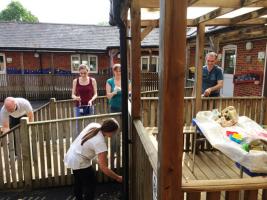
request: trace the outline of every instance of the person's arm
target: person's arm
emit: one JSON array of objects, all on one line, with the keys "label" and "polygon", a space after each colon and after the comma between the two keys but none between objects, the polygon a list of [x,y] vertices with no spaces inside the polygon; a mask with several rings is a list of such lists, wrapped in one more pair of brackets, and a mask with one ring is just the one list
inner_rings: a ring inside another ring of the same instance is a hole
[{"label": "person's arm", "polygon": [[76,96],[76,89],[77,79],[75,79],[73,80],[72,93],[72,97],[74,100],[79,101],[81,100],[79,96]]},{"label": "person's arm", "polygon": [[4,120],[2,124],[2,132],[5,133],[9,131],[10,129],[9,125],[9,121],[8,120]]},{"label": "person's arm", "polygon": [[109,83],[107,81],[106,83],[106,95],[108,99],[110,99],[115,95],[117,94],[117,91],[115,91],[111,92],[111,87]]},{"label": "person's arm", "polygon": [[115,172],[108,168],[107,161],[107,152],[105,151],[106,152],[99,153],[98,156],[98,163],[101,170],[104,174],[112,178],[121,183],[122,181],[122,176],[119,175],[115,173]]},{"label": "person's arm", "polygon": [[206,89],[204,93],[204,96],[208,96],[212,93],[211,92],[218,90],[220,90],[223,86],[223,80],[218,80],[216,85],[212,87]]},{"label": "person's arm", "polygon": [[94,95],[90,101],[88,103],[89,106],[91,106],[93,102],[97,97],[97,84],[95,79],[93,78],[91,78],[93,86],[94,91]]},{"label": "person's arm", "polygon": [[29,122],[33,122],[34,120],[34,115],[32,110],[31,112],[28,112],[27,115],[28,119],[29,117]]}]

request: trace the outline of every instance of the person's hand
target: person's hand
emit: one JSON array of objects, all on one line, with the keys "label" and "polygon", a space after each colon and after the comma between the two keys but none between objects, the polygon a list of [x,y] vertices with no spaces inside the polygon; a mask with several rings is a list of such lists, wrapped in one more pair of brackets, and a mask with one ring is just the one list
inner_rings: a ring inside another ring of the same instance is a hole
[{"label": "person's hand", "polygon": [[77,101],[81,101],[81,100],[80,96],[76,96],[74,99]]},{"label": "person's hand", "polygon": [[117,95],[117,92],[119,91],[115,90],[112,92],[113,96]]},{"label": "person's hand", "polygon": [[118,176],[116,179],[117,182],[122,183],[122,176]]},{"label": "person's hand", "polygon": [[91,106],[92,106],[92,101],[90,101],[92,100],[88,101],[88,105]]},{"label": "person's hand", "polygon": [[211,89],[209,88],[204,91],[204,96],[207,97],[210,95],[211,91]]}]

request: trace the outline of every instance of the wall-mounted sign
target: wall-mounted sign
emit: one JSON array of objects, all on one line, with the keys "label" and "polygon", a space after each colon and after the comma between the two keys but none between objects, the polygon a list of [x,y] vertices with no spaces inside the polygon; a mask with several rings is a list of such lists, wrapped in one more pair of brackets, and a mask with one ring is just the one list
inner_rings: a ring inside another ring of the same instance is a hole
[{"label": "wall-mounted sign", "polygon": [[12,63],[12,58],[8,57],[6,59],[7,63]]},{"label": "wall-mounted sign", "polygon": [[258,60],[264,60],[265,56],[265,52],[263,50],[262,52],[258,52]]}]

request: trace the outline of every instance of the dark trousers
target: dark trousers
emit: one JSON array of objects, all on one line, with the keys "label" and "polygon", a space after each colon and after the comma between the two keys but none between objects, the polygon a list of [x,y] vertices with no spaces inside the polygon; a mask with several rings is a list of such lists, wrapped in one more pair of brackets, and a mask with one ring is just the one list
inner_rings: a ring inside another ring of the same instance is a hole
[{"label": "dark trousers", "polygon": [[[19,124],[20,124],[20,120],[22,117],[26,117],[26,115],[23,115],[23,116],[16,118],[15,118],[11,116],[9,116],[9,127],[10,129],[14,127]],[[13,132],[14,136],[14,145],[15,155],[17,155],[16,141],[16,137],[15,132]]]},{"label": "dark trousers", "polygon": [[[94,167],[90,167],[83,169],[73,170],[74,178],[74,194],[77,200],[92,200],[94,199],[96,184],[95,172],[93,168]],[[84,193],[84,198],[83,196]]]}]

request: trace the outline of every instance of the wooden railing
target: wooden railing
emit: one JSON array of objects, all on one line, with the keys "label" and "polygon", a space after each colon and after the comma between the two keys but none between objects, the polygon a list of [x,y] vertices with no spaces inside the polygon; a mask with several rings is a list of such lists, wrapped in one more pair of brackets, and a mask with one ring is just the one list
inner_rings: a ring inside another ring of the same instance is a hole
[{"label": "wooden railing", "polygon": [[[208,110],[217,109],[220,111],[228,106],[234,106],[239,114],[240,116],[245,115],[254,120],[259,124],[263,124],[263,115],[265,112],[265,107],[266,101],[264,97],[222,97],[218,98],[202,98],[202,110]],[[183,115],[184,123],[184,151],[188,152],[192,150],[191,148],[191,144],[193,140],[193,135],[194,129],[192,126],[192,119],[196,116],[195,109],[195,97],[184,97],[184,111]],[[144,97],[141,99],[142,113],[142,120],[144,127],[158,127],[158,97]],[[212,147],[206,142],[201,144],[201,150],[211,150]]]},{"label": "wooden railing", "polygon": [[[0,98],[4,100],[7,96],[22,97],[31,100],[46,100],[52,98],[61,99],[70,99],[71,95],[72,85],[73,79],[77,77],[77,74],[14,74],[0,74]],[[144,73],[143,71],[141,79],[141,85],[142,91],[158,90],[158,73],[150,73],[152,72]],[[98,91],[98,95],[105,95],[105,88],[106,80],[110,77],[110,73],[101,73],[97,74],[89,74],[96,79]]]},{"label": "wooden railing", "polygon": [[[245,115],[254,120],[261,125],[263,122],[263,115],[265,107],[266,101],[264,97],[221,97],[217,98],[202,98],[202,110],[208,110],[217,109],[220,111],[228,106],[234,106],[240,116]],[[141,97],[142,107],[142,120],[145,127],[157,126],[158,99],[157,97]],[[194,118],[196,114],[195,111],[195,97],[184,97],[184,126],[190,126],[192,122],[192,118]],[[175,106],[177,105],[172,105]]]},{"label": "wooden railing", "polygon": [[141,91],[145,91],[158,90],[159,88],[159,74],[156,72],[145,72],[147,73],[142,72],[141,75]]},{"label": "wooden railing", "polygon": [[[65,168],[63,161],[64,156],[71,143],[82,129],[91,122],[100,122],[109,117],[113,117],[121,121],[121,115],[115,114],[108,115],[98,115],[85,117],[62,119],[43,121],[28,123],[27,118],[23,118],[19,129],[15,128],[0,137],[0,141],[1,145],[0,150],[0,189],[23,188],[35,188],[68,185],[72,183],[71,170]],[[117,134],[116,136],[109,139],[108,146],[108,162],[111,168],[117,171],[121,171],[121,153],[120,149],[121,143],[121,134]],[[96,163],[93,164],[97,171],[97,180],[100,182],[106,182],[110,180],[98,170]],[[16,139],[14,141],[14,135]]]},{"label": "wooden railing", "polygon": [[139,120],[133,120],[133,136],[132,141],[133,139],[132,148],[132,166],[131,168],[133,173],[131,174],[132,190],[132,199],[139,200],[153,199],[153,190],[152,192],[153,184],[154,179],[154,185],[157,177],[157,147],[150,137],[146,132],[141,121]]},{"label": "wooden railing", "polygon": [[[141,92],[141,96],[144,97],[158,97],[159,93],[158,90],[151,90],[147,91]],[[185,87],[184,90],[184,96],[186,97],[190,97],[192,96],[193,88],[194,87]]]},{"label": "wooden railing", "polygon": [[[238,200],[242,199],[249,200],[267,200],[267,179],[264,177],[255,177],[257,178],[237,179],[213,180],[192,180],[182,184],[182,189],[184,193],[187,200],[217,200],[221,199],[232,200]],[[206,196],[206,198],[201,198],[201,196]]]},{"label": "wooden railing", "polygon": [[[42,74],[0,74],[0,98],[3,99],[9,96],[15,96],[24,97],[30,100],[46,100],[50,98],[63,99],[67,99],[71,98],[72,83],[73,79],[77,77],[77,75],[67,74],[62,75]],[[98,93],[100,95],[105,95],[105,85],[106,81],[109,77],[109,75],[91,74],[97,81]]]}]

